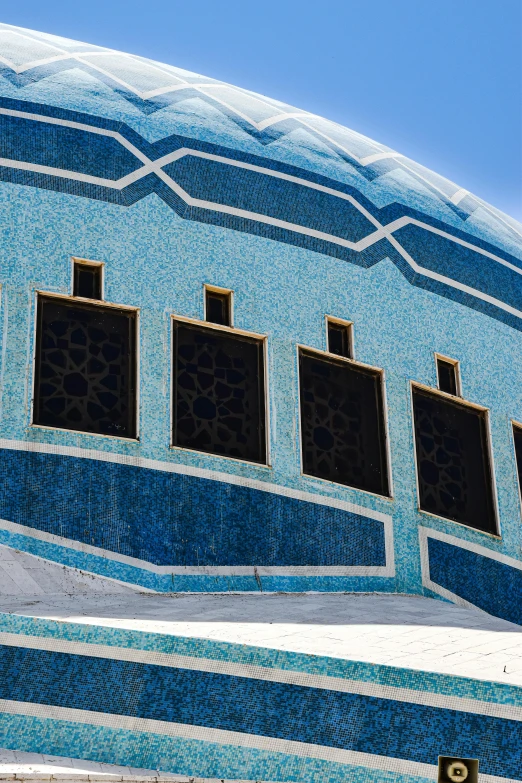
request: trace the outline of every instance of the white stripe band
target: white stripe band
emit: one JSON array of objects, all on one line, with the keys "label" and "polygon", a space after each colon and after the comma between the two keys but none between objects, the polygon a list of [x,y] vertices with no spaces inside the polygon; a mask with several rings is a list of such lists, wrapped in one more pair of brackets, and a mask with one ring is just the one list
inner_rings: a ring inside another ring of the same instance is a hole
[{"label": "white stripe band", "polygon": [[[394,576],[388,566],[212,566],[161,566],[150,562],[42,531],[16,523],[0,519],[0,530],[23,536],[85,554],[92,555],[114,562],[118,562],[160,575],[189,576],[250,576],[257,578],[264,576],[294,576],[387,577]],[[70,564],[69,567],[99,576],[134,588],[139,592],[158,592],[141,586],[137,583],[126,582],[97,573],[87,566],[82,564],[74,565]],[[35,557],[51,563],[57,563],[49,556],[31,553]],[[20,549],[20,545],[4,542],[2,545],[12,549]]]},{"label": "white stripe band", "polygon": [[405,688],[296,671],[269,668],[249,664],[129,648],[4,632],[0,632],[0,644],[9,646],[137,663],[150,665],[205,672],[324,690],[354,694],[374,698],[403,702],[517,721],[522,721],[522,707]]},{"label": "white stripe band", "polygon": [[391,515],[331,497],[314,494],[276,484],[215,471],[174,463],[148,459],[136,456],[57,445],[0,439],[0,449],[4,449],[51,454],[108,462],[206,479],[244,487],[348,512],[383,523],[385,543],[386,565],[382,566],[192,566],[159,566],[146,561],[45,532],[7,520],[0,520],[0,529],[85,553],[105,558],[159,574],[200,575],[261,575],[362,576],[394,577],[395,571],[393,536],[393,521]]},{"label": "white stripe band", "polygon": [[[407,760],[317,745],[295,741],[190,725],[123,716],[119,716],[90,711],[7,700],[0,700],[0,712],[52,721],[68,721],[94,726],[106,727],[113,730],[122,729],[135,733],[144,732],[202,742],[230,746],[259,749],[271,753],[279,753],[305,758],[315,758],[331,762],[420,777],[436,780],[437,774],[437,766]],[[479,779],[480,783],[520,783],[514,779],[480,774]]]},{"label": "white stripe band", "polygon": [[[183,89],[193,89],[212,99],[243,119],[260,131],[286,119],[296,119],[302,125],[328,141],[361,165],[366,166],[381,159],[392,158],[403,158],[404,156],[391,150],[382,150],[382,145],[350,131],[352,137],[363,138],[365,142],[380,151],[360,158],[350,150],[313,125],[314,120],[335,127],[337,124],[312,114],[298,110],[292,110],[281,113],[278,108],[263,97],[222,82],[187,81],[182,76],[178,69],[170,69],[166,66],[138,57],[111,49],[104,49],[100,51],[68,51],[46,41],[27,35],[27,31],[14,29],[0,28],[0,32],[32,41],[52,49],[59,54],[27,62],[20,66],[0,55],[0,61],[6,63],[17,75],[33,68],[59,61],[74,60],[87,65],[108,77],[144,100]],[[172,78],[176,83],[145,91],[141,91],[109,71],[89,62],[89,58],[110,55],[144,65],[148,70],[155,70]],[[204,90],[221,88],[246,97],[275,111],[273,115],[259,122],[229,103],[224,101],[217,95],[210,95]],[[401,160],[400,165],[414,174],[416,178],[427,183],[429,187],[438,191],[444,200],[457,206],[469,192],[461,187],[450,198],[432,182]],[[522,236],[520,229],[509,222],[488,204],[481,202],[482,207],[520,236]],[[339,126],[345,134],[349,129]],[[192,78],[198,75],[191,74]]]},{"label": "white stripe band", "polygon": [[453,603],[463,607],[481,611],[485,611],[476,605],[436,583],[431,579],[429,562],[428,539],[431,538],[474,553],[486,558],[493,560],[518,570],[522,570],[522,562],[509,556],[472,542],[426,527],[420,526],[419,530],[422,582],[423,586],[440,596]]},{"label": "white stripe band", "polygon": [[[31,120],[77,128],[116,139],[144,165],[119,180],[114,181],[60,169],[24,162],[1,160],[1,165],[48,174],[79,181],[120,189],[153,172],[188,205],[225,214],[229,214],[320,239],[341,246],[360,251],[386,237],[400,254],[417,273],[474,296],[518,317],[522,317],[522,312],[505,303],[478,290],[420,266],[391,234],[395,231],[409,224],[415,224],[430,232],[444,236],[448,240],[466,247],[503,265],[520,274],[521,270],[498,256],[413,218],[404,217],[384,227],[355,199],[342,192],[273,170],[189,149],[178,150],[165,156],[159,161],[152,161],[119,133],[79,123],[13,110],[1,108],[0,114],[27,118]],[[297,182],[303,186],[325,192],[348,201],[371,221],[377,230],[355,243],[332,234],[258,213],[192,197],[179,184],[163,171],[162,165],[186,155],[218,160],[226,164],[260,172],[273,177]]]}]

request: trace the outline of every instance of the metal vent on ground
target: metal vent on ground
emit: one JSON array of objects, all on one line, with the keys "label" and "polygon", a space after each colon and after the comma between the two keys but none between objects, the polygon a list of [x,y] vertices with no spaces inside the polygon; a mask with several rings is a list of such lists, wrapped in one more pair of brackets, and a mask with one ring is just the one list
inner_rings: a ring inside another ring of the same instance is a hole
[{"label": "metal vent on ground", "polygon": [[478,783],[478,769],[479,763],[477,759],[461,758],[439,756],[438,763],[438,783],[474,783]]}]

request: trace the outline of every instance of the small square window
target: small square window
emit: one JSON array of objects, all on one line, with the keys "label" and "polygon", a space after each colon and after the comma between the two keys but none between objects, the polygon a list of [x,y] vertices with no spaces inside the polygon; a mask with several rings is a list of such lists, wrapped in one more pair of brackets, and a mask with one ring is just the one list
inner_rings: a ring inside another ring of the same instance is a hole
[{"label": "small square window", "polygon": [[205,320],[214,323],[225,326],[232,326],[232,294],[228,291],[219,291],[205,288]]},{"label": "small square window", "polygon": [[87,264],[74,262],[73,295],[84,298],[98,300],[102,299],[102,264]]},{"label": "small square window", "polygon": [[353,359],[352,340],[352,325],[350,324],[328,320],[327,325],[328,350],[329,352],[345,358]]},{"label": "small square window", "polygon": [[441,357],[437,356],[436,361],[438,384],[438,388],[444,392],[456,396],[460,396],[459,368],[458,363]]}]

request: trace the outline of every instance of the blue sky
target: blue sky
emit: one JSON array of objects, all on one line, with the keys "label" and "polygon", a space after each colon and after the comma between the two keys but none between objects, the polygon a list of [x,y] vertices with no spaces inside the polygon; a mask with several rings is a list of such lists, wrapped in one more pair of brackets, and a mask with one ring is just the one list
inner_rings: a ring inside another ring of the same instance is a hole
[{"label": "blue sky", "polygon": [[85,3],[60,0],[25,0],[3,4],[0,21],[119,49],[166,62],[251,89],[332,119],[386,144],[447,177],[515,217],[522,220],[522,3],[518,0],[323,0],[313,3],[308,0],[201,0],[189,2],[152,0],[89,0]]}]

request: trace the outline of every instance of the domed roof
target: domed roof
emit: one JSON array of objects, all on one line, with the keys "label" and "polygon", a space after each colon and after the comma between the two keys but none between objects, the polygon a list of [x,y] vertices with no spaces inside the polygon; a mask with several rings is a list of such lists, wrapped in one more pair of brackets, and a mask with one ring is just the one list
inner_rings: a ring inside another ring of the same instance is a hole
[{"label": "domed roof", "polygon": [[522,225],[465,190],[393,150],[339,124],[247,90],[145,58],[4,24],[0,26],[0,145],[1,179],[129,205],[154,192],[183,217],[255,233],[369,266],[389,256],[411,282],[469,304],[520,329],[522,321]]}]

